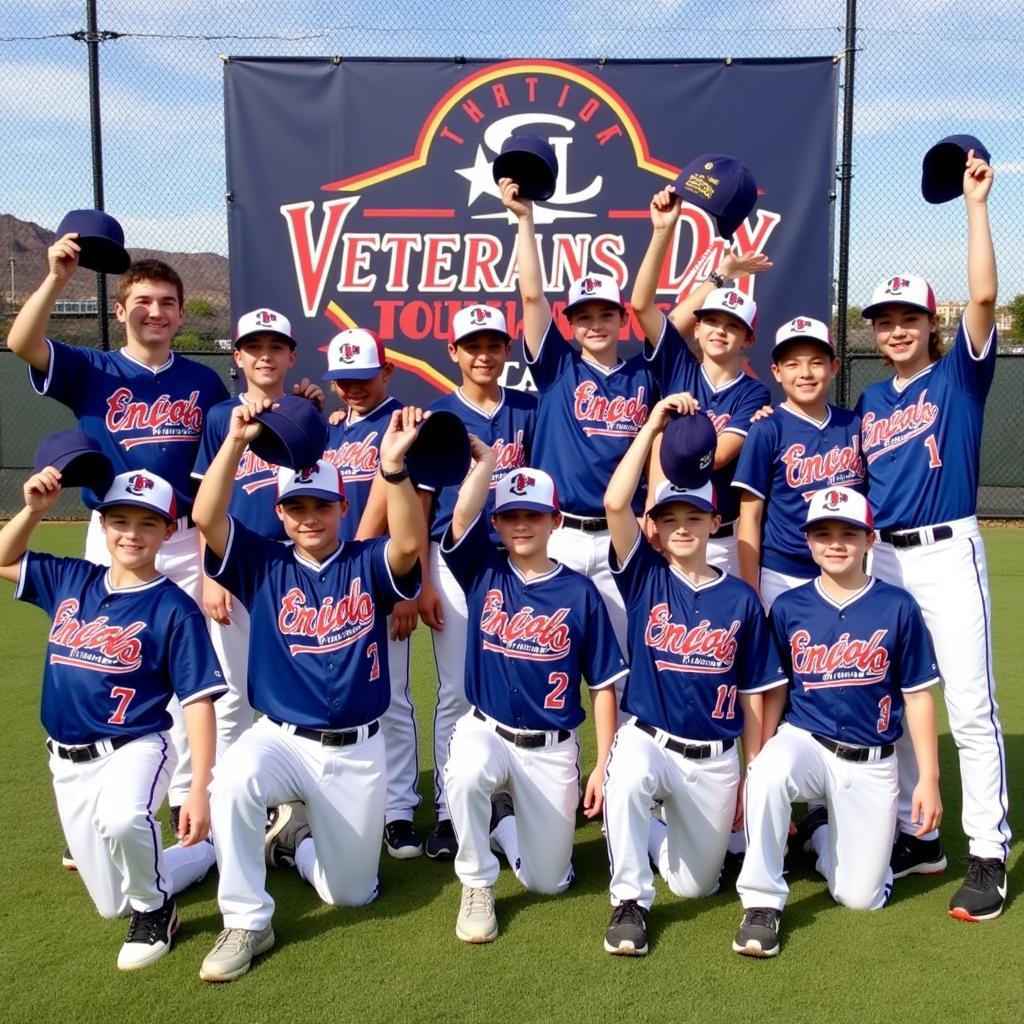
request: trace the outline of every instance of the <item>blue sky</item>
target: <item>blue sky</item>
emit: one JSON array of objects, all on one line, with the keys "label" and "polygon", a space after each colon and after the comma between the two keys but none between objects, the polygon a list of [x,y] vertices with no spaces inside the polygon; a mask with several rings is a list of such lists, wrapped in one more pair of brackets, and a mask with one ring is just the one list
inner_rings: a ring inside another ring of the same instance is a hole
[{"label": "blue sky", "polygon": [[[691,0],[638,0],[600,3],[517,0],[513,25],[503,8],[464,0],[392,2],[249,4],[249,21],[240,20],[240,6],[184,0],[152,0],[144,6],[119,0],[98,0],[100,28],[127,34],[101,46],[106,205],[124,224],[130,245],[226,252],[221,53],[283,55],[629,57],[770,57],[833,54],[843,50],[844,2],[756,3],[747,0],[717,5]],[[931,208],[919,196],[920,157],[931,143],[952,132],[971,132],[986,141],[999,174],[991,205],[1004,301],[1024,290],[1024,61],[1024,7],[1016,0],[990,0],[984,5],[938,0],[860,0],[857,61],[851,278],[851,302],[862,303],[879,277],[894,271],[920,271],[932,280],[941,299],[965,296],[963,210],[959,202]],[[67,209],[91,204],[86,46],[66,38],[0,42],[0,137],[7,159],[0,163],[0,210],[53,228]],[[0,37],[65,35],[84,27],[84,3],[7,1]],[[166,38],[199,35],[261,38]]]}]

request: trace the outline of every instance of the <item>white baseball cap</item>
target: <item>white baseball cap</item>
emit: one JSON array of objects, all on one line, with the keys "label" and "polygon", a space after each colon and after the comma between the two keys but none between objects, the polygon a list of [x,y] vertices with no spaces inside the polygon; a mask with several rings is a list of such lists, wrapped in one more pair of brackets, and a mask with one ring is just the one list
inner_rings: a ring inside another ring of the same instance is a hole
[{"label": "white baseball cap", "polygon": [[287,498],[309,496],[331,501],[341,500],[345,495],[344,486],[337,468],[331,463],[321,459],[314,466],[304,469],[296,470],[285,467],[278,468],[277,483],[277,503],[279,504]]},{"label": "white baseball cap", "polygon": [[289,320],[282,314],[268,308],[259,308],[245,314],[238,320],[235,335],[234,347],[238,348],[249,336],[261,333],[269,333],[281,336],[289,343],[292,349],[296,349],[296,342],[292,335],[292,328]]},{"label": "white baseball cap", "polygon": [[507,342],[511,339],[503,312],[487,305],[477,304],[459,310],[452,319],[452,340],[455,345],[480,332],[489,332],[501,335]]},{"label": "white baseball cap", "polygon": [[380,372],[386,360],[384,346],[378,337],[371,331],[361,328],[344,330],[328,342],[327,352],[328,370],[323,379],[328,380],[348,379],[357,380],[370,380]]},{"label": "white baseball cap", "polygon": [[564,309],[564,313],[567,317],[572,309],[589,301],[603,301],[615,306],[624,314],[625,310],[618,284],[614,278],[608,275],[591,274],[573,281],[568,290],[568,302]]},{"label": "white baseball cap", "polygon": [[702,511],[714,513],[717,509],[714,488],[710,480],[696,488],[680,488],[668,480],[663,480],[658,486],[655,493],[655,502],[648,510],[647,515],[653,518],[667,506],[677,503],[687,503]]},{"label": "white baseball cap", "polygon": [[174,491],[171,485],[161,477],[144,470],[132,470],[116,476],[97,508],[101,512],[115,506],[129,505],[154,511],[173,524],[176,519],[176,503]]},{"label": "white baseball cap", "polygon": [[834,356],[835,350],[831,340],[828,326],[822,321],[806,316],[797,316],[779,328],[776,333],[772,353],[773,361],[777,356],[779,350],[789,342],[809,342],[818,344],[824,347]]},{"label": "white baseball cap", "polygon": [[873,517],[865,495],[847,487],[838,486],[816,491],[809,502],[806,519],[802,529],[806,532],[813,523],[824,521],[838,521],[856,526],[869,531],[874,530]]},{"label": "white baseball cap", "polygon": [[862,311],[862,316],[866,319],[873,319],[884,306],[892,304],[905,305],[935,315],[937,310],[934,292],[926,280],[922,277],[906,274],[900,274],[892,277],[877,286],[872,294],[871,302]]},{"label": "white baseball cap", "polygon": [[542,470],[526,467],[508,473],[499,482],[495,490],[494,514],[516,510],[525,510],[543,512],[559,512],[559,506],[556,486],[551,476]]},{"label": "white baseball cap", "polygon": [[735,288],[719,288],[709,294],[701,308],[695,311],[694,315],[699,319],[704,314],[714,311],[724,312],[738,319],[746,325],[751,332],[756,332],[757,316],[757,305],[753,300]]}]

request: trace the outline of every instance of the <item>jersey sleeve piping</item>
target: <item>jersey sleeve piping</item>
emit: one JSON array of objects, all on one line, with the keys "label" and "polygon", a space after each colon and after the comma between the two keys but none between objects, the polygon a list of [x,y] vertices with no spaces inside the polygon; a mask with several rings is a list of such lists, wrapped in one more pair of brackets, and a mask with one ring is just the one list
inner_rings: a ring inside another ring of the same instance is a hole
[{"label": "jersey sleeve piping", "polygon": [[642,537],[642,533],[638,528],[638,533],[633,545],[624,559],[622,559],[617,568],[611,568],[612,575],[620,575],[626,568],[635,555],[639,548]]},{"label": "jersey sleeve piping", "polygon": [[419,594],[421,589],[421,585],[419,581],[414,582],[410,592],[406,593],[401,588],[393,573],[387,557],[391,542],[390,538],[386,544],[384,550],[384,559],[385,567],[390,585],[393,593],[400,600],[411,600],[416,598]]},{"label": "jersey sleeve piping", "polygon": [[929,688],[940,682],[940,677],[936,675],[922,682],[907,686],[901,686],[901,692],[907,693],[911,693]]},{"label": "jersey sleeve piping", "polygon": [[619,680],[627,676],[629,671],[628,668],[625,667],[598,683],[588,683],[588,690],[595,691],[605,689],[612,685]]},{"label": "jersey sleeve piping", "polygon": [[211,573],[207,572],[208,577],[215,580],[223,574],[224,568],[228,561],[235,535],[235,523],[232,517],[228,515],[229,525],[228,537],[223,554],[220,558],[215,572]]},{"label": "jersey sleeve piping", "polygon": [[200,691],[190,694],[187,698],[179,699],[181,706],[186,707],[198,700],[226,693],[228,689],[227,683],[223,683],[212,684]]},{"label": "jersey sleeve piping", "polygon": [[541,337],[541,343],[537,351],[536,357],[532,356],[529,346],[524,342],[524,353],[525,361],[527,366],[534,366],[539,362],[553,322],[553,318],[550,315]]},{"label": "jersey sleeve piping", "polygon": [[457,541],[453,540],[449,544],[448,541],[452,536],[452,528],[450,524],[445,533],[440,542],[440,549],[442,553],[450,553],[456,551],[464,542],[478,522],[483,514],[481,510],[464,531],[462,535]]},{"label": "jersey sleeve piping", "polygon": [[42,376],[42,381],[41,385],[37,385],[37,380],[40,372],[36,370],[30,365],[28,369],[30,384],[36,394],[44,396],[48,394],[52,381],[54,369],[55,356],[54,343],[51,339],[45,337],[45,341],[49,349],[49,359],[46,371]]}]

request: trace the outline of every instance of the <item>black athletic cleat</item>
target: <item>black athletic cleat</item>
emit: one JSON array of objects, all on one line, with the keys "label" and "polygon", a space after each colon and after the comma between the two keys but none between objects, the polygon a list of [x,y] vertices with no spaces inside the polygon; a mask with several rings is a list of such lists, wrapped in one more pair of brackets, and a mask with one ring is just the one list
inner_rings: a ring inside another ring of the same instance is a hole
[{"label": "black athletic cleat", "polygon": [[781,911],[771,908],[750,908],[745,911],[740,927],[732,944],[732,949],[739,954],[760,958],[768,958],[776,956],[779,951],[779,931],[781,919]]},{"label": "black athletic cleat", "polygon": [[384,841],[388,854],[393,858],[401,860],[412,859],[422,856],[424,851],[423,841],[413,822],[408,820],[396,820],[386,824],[384,828]]},{"label": "black athletic cleat", "polygon": [[297,801],[291,801],[271,809],[270,822],[265,837],[265,860],[268,867],[275,868],[294,868],[296,851],[303,841],[312,835],[304,803]]},{"label": "black athletic cleat", "polygon": [[117,958],[117,967],[122,970],[134,970],[146,967],[163,957],[170,949],[173,937],[178,929],[179,921],[174,900],[170,898],[160,909],[149,912],[132,911],[127,935]]},{"label": "black athletic cleat", "polygon": [[902,831],[897,836],[893,846],[890,862],[894,880],[913,874],[934,875],[942,873],[948,864],[941,847],[939,839],[923,840]]},{"label": "black athletic cleat", "polygon": [[965,880],[949,902],[949,915],[958,920],[976,922],[994,919],[1001,914],[1007,894],[1007,877],[1004,863],[1001,859],[970,856],[966,859],[969,865]]},{"label": "black athletic cleat", "polygon": [[639,905],[636,900],[629,899],[622,901],[614,907],[604,941],[604,949],[611,954],[627,956],[643,956],[648,952],[647,933],[648,910]]},{"label": "black athletic cleat", "polygon": [[445,819],[439,821],[427,839],[425,845],[426,856],[431,859],[446,861],[454,860],[458,850],[458,843],[451,820]]}]

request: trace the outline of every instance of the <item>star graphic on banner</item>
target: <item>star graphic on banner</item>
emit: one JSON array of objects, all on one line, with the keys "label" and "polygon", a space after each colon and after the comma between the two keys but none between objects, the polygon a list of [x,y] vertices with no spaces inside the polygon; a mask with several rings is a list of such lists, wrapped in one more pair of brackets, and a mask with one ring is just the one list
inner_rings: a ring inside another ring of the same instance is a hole
[{"label": "star graphic on banner", "polygon": [[500,198],[500,189],[493,180],[491,165],[486,156],[482,146],[478,145],[475,156],[473,166],[469,168],[457,169],[456,173],[470,182],[468,205],[472,205],[481,195],[488,195]]}]

